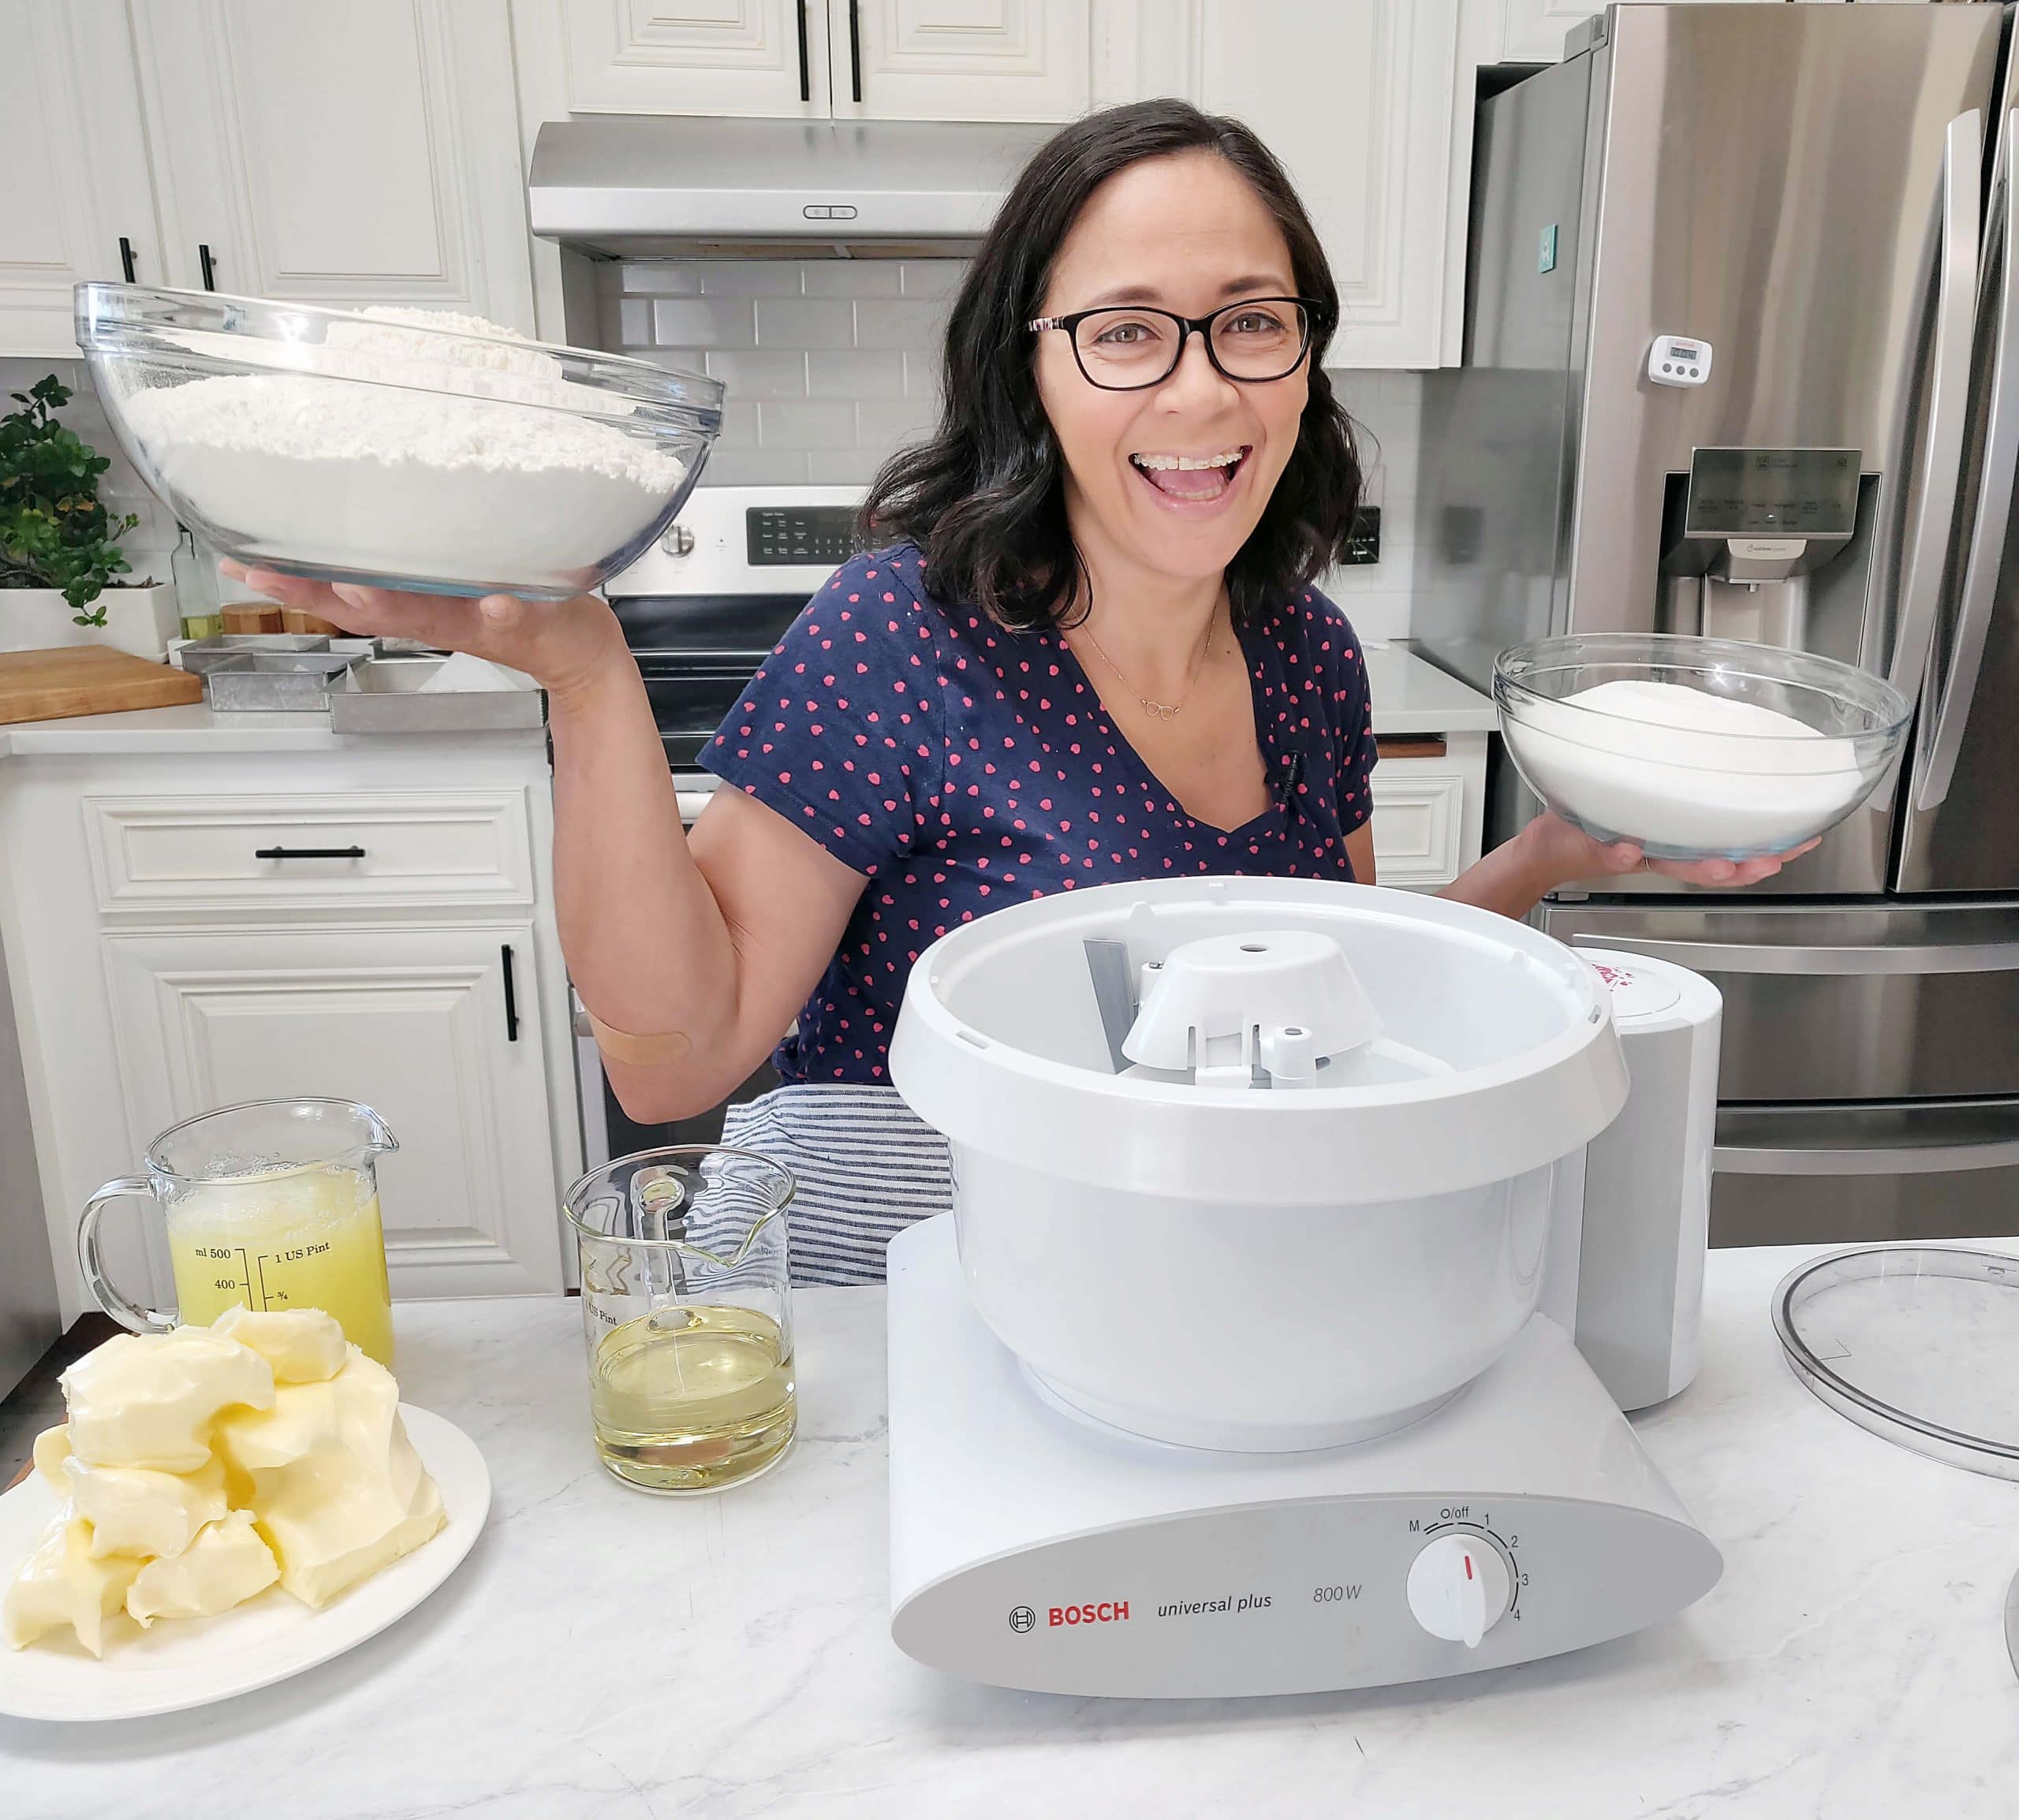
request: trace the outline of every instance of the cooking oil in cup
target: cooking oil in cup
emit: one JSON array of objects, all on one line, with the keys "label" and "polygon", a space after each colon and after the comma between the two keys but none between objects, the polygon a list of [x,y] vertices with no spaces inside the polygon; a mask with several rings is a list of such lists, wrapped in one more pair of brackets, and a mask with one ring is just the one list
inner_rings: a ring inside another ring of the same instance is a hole
[{"label": "cooking oil in cup", "polygon": [[592,1417],[598,1451],[608,1469],[631,1485],[660,1493],[713,1491],[756,1475],[780,1458],[796,1430],[796,1399],[792,1362],[777,1321],[757,1310],[731,1305],[677,1304],[626,1322],[605,1335],[596,1347],[592,1371]]},{"label": "cooking oil in cup", "polygon": [[352,1342],[382,1365],[393,1363],[393,1335],[388,1275],[379,1203],[356,1170],[316,1166],[207,1179],[195,1184],[170,1207],[166,1224],[181,1321],[189,1325],[209,1325],[227,1307],[237,1304],[259,1310],[315,1307],[335,1317]]}]

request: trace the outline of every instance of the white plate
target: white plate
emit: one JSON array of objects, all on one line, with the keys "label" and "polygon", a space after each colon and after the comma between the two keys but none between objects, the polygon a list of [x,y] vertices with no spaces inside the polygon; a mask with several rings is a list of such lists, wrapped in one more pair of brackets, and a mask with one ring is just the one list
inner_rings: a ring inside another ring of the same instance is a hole
[{"label": "white plate", "polygon": [[[263,1688],[324,1662],[371,1637],[420,1604],[461,1563],[484,1525],[491,1498],[490,1476],[480,1449],[462,1431],[441,1417],[403,1404],[400,1410],[409,1437],[441,1493],[449,1522],[428,1542],[317,1611],[275,1587],[215,1619],[160,1620],[145,1631],[123,1615],[107,1620],[106,1655],[95,1661],[67,1632],[15,1651],[0,1645],[0,1714],[47,1721],[92,1721],[136,1717],[197,1707]],[[33,1476],[0,1497],[0,1587],[10,1583],[62,1501],[45,1481]]]}]

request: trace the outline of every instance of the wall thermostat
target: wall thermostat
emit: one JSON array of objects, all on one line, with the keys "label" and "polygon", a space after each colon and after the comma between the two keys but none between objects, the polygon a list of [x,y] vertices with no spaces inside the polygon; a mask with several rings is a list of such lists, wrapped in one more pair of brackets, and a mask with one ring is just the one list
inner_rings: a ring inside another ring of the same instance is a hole
[{"label": "wall thermostat", "polygon": [[1648,357],[1647,375],[1654,383],[1677,386],[1700,386],[1707,382],[1712,364],[1713,349],[1708,342],[1692,338],[1665,334],[1655,337]]}]

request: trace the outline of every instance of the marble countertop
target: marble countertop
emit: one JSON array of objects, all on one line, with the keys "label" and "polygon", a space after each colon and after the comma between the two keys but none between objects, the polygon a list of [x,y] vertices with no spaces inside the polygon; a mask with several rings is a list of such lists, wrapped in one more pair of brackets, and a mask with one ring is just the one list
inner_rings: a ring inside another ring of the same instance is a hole
[{"label": "marble countertop", "polygon": [[2002,1595],[2019,1560],[2019,1486],[1921,1460],[1849,1424],[1801,1389],[1779,1357],[1767,1307],[1794,1250],[1713,1254],[1700,1381],[1637,1425],[1649,1449],[1727,1557],[1722,1583],[1683,1617],[1644,1633],[1549,1661],[1401,1689],[1241,1702],[1121,1703],[1005,1692],[943,1678],[900,1655],[886,1633],[882,1292],[808,1290],[799,1299],[804,1429],[793,1454],[765,1479],[710,1500],[658,1501],[611,1481],[590,1450],[578,1311],[561,1300],[402,1305],[397,1314],[400,1374],[408,1397],[461,1423],[484,1449],[497,1487],[488,1528],[464,1567],[421,1609],[346,1656],[275,1688],[197,1712],[106,1728],[0,1722],[0,1783],[9,1814],[185,1820],[193,1813],[286,1815],[288,1820],[406,1820],[464,1811],[502,1820],[644,1820],[673,1816],[1379,1815],[1419,1820],[1771,1820],[2009,1815],[2019,1787],[2019,1690],[2001,1635]]},{"label": "marble countertop", "polygon": [[[0,725],[0,755],[143,754],[203,751],[340,751],[411,741],[424,747],[445,739],[537,744],[545,739],[543,729],[411,735],[335,734],[323,714],[216,712],[200,703]],[[1492,731],[1497,722],[1491,701],[1398,645],[1366,651],[1377,736]]]},{"label": "marble countertop", "polygon": [[1413,734],[1490,733],[1498,729],[1497,712],[1491,699],[1399,645],[1369,647],[1364,651],[1372,699],[1374,731],[1381,737]]},{"label": "marble countertop", "polygon": [[225,752],[339,751],[405,745],[423,750],[439,749],[442,743],[543,745],[544,728],[414,734],[333,733],[327,713],[215,711],[201,703],[0,725],[0,756]]}]

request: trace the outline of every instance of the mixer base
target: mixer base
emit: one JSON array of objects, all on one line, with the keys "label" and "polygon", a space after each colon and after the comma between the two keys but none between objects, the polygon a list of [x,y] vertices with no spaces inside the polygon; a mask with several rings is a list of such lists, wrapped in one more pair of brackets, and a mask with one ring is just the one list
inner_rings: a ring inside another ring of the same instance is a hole
[{"label": "mixer base", "polygon": [[[890,1449],[893,1639],[920,1662],[987,1684],[1077,1695],[1188,1698],[1313,1691],[1420,1680],[1538,1659],[1627,1633],[1673,1616],[1715,1585],[1722,1566],[1591,1370],[1556,1325],[1536,1315],[1496,1364],[1433,1415],[1386,1438],[1318,1452],[1242,1455],[1143,1441],[1058,1408],[973,1313],[965,1292],[950,1216],[912,1226],[889,1248]],[[1408,1588],[1419,1555],[1454,1533],[1500,1552],[1510,1594],[1475,1647],[1433,1635],[1413,1614]]]}]

